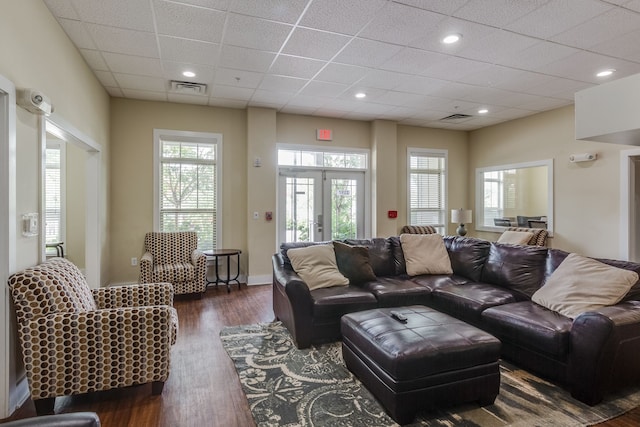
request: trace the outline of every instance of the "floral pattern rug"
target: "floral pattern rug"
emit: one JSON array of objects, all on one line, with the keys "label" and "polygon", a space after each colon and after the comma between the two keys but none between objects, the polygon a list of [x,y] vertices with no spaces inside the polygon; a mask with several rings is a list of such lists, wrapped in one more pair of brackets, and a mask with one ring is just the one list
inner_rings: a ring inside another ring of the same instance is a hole
[{"label": "floral pattern rug", "polygon": [[[280,322],[262,324],[227,327],[221,331],[220,338],[228,354],[233,361],[256,424],[261,427],[328,426],[362,427],[397,426],[373,396],[343,364],[340,342],[300,350],[296,348],[288,332]],[[608,420],[640,405],[640,387],[609,397],[601,404],[590,407],[572,398],[568,392],[506,362],[501,362],[501,385],[500,394],[493,405],[483,407],[473,404],[457,406],[440,411],[419,413],[412,426],[585,426]]]}]

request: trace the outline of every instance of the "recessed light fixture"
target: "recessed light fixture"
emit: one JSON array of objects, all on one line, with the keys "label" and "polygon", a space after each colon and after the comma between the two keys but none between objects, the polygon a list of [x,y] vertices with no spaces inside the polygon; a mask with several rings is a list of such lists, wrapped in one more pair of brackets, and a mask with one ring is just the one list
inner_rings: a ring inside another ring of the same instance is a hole
[{"label": "recessed light fixture", "polygon": [[462,35],[458,34],[449,34],[442,39],[442,43],[447,44],[452,44],[458,42],[462,37]]},{"label": "recessed light fixture", "polygon": [[489,110],[485,108],[481,109],[479,109],[478,112],[478,114],[485,114],[489,112]]},{"label": "recessed light fixture", "polygon": [[613,69],[608,69],[601,71],[596,74],[597,77],[606,77],[611,75],[617,70]]},{"label": "recessed light fixture", "polygon": [[190,71],[185,71],[181,74],[183,74],[183,76],[191,78],[191,77],[195,77],[197,75],[194,72]]},{"label": "recessed light fixture", "polygon": [[365,98],[366,96],[366,94],[362,92],[359,92],[355,94],[355,97],[359,99]]}]

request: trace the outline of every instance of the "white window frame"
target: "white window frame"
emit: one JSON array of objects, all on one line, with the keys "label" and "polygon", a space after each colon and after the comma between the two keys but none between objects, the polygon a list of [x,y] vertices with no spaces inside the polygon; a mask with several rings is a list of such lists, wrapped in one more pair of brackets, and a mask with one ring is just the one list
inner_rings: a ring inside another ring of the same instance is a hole
[{"label": "white window frame", "polygon": [[[60,219],[59,242],[66,242],[66,143],[63,141],[46,141],[46,149],[58,149],[60,152],[60,162],[59,166],[60,170]],[[46,229],[46,220],[47,216],[46,203],[46,182],[44,187],[45,198],[44,196],[45,204],[44,214],[45,224],[45,231]],[[44,238],[46,243],[46,232]],[[46,163],[45,165],[45,171],[46,169]]]},{"label": "white window frame", "polygon": [[161,152],[161,141],[169,139],[184,142],[193,142],[215,144],[216,148],[215,162],[216,170],[216,234],[215,248],[222,248],[222,226],[223,196],[222,191],[223,187],[222,180],[223,175],[222,171],[223,135],[218,133],[199,132],[162,129],[154,129],[153,135],[154,147],[153,172],[154,176],[154,185],[153,196],[154,206],[153,210],[154,230],[160,232],[160,174]]},{"label": "white window frame", "polygon": [[[442,234],[444,234],[448,228],[449,223],[448,208],[448,182],[448,150],[408,147],[407,150],[407,174],[406,178],[407,186],[407,213],[406,222],[410,225],[429,225],[434,227]],[[444,189],[442,213],[443,223],[433,224],[411,224],[411,215],[412,211],[411,204],[411,176],[413,169],[411,169],[411,158],[414,156],[427,156],[444,158]]]}]

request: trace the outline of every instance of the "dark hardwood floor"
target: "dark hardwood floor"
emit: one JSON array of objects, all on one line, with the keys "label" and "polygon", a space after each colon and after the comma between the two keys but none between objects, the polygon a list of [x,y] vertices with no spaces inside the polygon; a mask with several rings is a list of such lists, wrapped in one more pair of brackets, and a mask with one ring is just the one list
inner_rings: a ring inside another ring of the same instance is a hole
[{"label": "dark hardwood floor", "polygon": [[[224,287],[209,289],[201,300],[181,297],[177,297],[174,304],[178,311],[180,322],[180,329],[177,342],[172,351],[171,372],[161,396],[151,396],[151,385],[138,386],[71,397],[56,399],[56,413],[84,411],[96,411],[104,427],[188,427],[192,426],[205,427],[245,427],[255,425],[232,363],[224,350],[218,337],[222,326],[272,321],[274,317],[271,305],[271,286],[242,286],[239,291],[235,285],[229,295]],[[640,407],[625,415],[600,425],[608,427],[628,427],[640,425]],[[29,399],[10,419],[24,418],[36,415],[33,404]]]}]

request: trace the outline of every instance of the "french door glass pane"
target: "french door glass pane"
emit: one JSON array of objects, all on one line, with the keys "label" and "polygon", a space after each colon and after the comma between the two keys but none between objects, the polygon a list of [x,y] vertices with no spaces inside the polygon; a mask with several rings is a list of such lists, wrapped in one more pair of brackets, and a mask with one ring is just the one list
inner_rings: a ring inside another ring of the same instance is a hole
[{"label": "french door glass pane", "polygon": [[286,204],[285,205],[285,218],[286,242],[309,242],[313,241],[314,204],[315,178],[309,178],[287,177],[285,183]]},{"label": "french door glass pane", "polygon": [[357,187],[357,181],[353,179],[331,179],[331,229],[332,231],[331,240],[352,239],[357,238],[358,225],[357,204],[358,200]]}]

